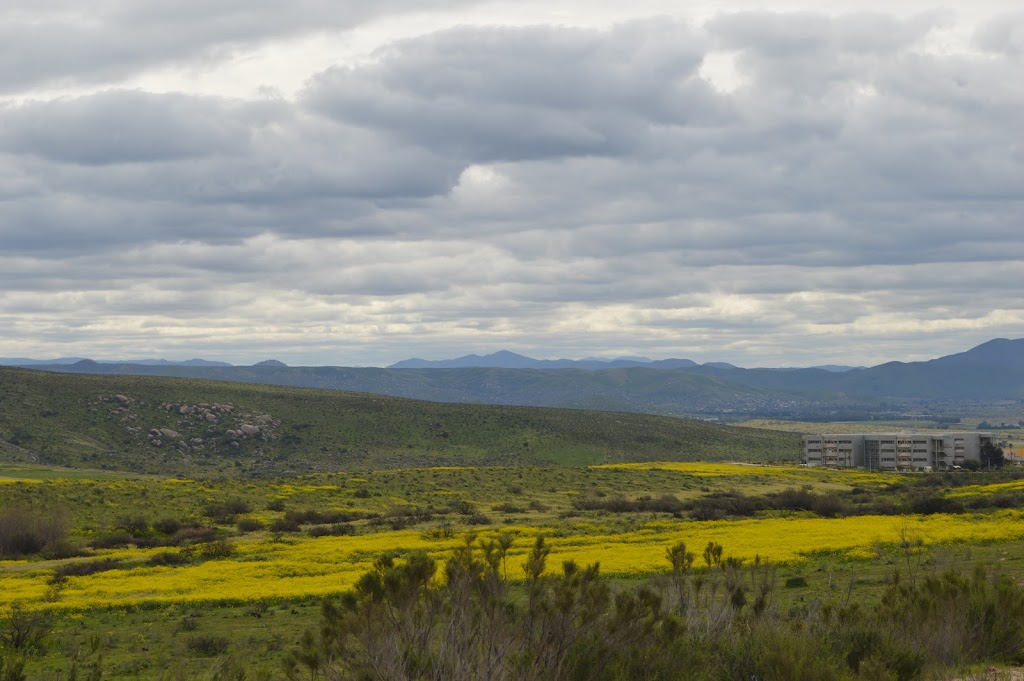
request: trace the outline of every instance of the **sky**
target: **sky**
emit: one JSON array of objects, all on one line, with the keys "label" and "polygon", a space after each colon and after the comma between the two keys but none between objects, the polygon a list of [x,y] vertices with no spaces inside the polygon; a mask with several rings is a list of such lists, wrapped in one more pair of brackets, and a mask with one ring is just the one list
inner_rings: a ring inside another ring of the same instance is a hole
[{"label": "sky", "polygon": [[418,0],[152,0],[6,0],[0,8],[0,357],[201,358],[245,364],[273,357],[292,365],[384,365],[409,357],[436,359],[507,349],[540,358],[637,356],[731,362],[741,366],[871,365],[890,360],[926,359],[968,349],[993,337],[1024,337],[1024,13],[1016,0],[980,0],[939,5],[915,0],[778,1]]}]

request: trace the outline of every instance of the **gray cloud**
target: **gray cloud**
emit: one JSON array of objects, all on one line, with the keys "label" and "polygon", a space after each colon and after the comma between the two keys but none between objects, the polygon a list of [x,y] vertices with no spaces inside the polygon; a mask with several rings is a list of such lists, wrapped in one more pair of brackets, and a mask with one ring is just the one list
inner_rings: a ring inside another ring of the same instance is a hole
[{"label": "gray cloud", "polygon": [[[0,355],[31,355],[32,343],[102,349],[131,343],[240,360],[269,355],[249,335],[255,327],[284,360],[326,363],[384,362],[436,348],[438,355],[510,347],[551,356],[615,352],[761,363],[865,362],[907,355],[912,338],[940,338],[949,352],[996,335],[1024,336],[1024,307],[1008,287],[1023,276],[1024,244],[1018,234],[1024,170],[1019,117],[1024,91],[1017,78],[1023,61],[1008,20],[981,25],[973,38],[985,54],[936,52],[927,42],[949,19],[931,14],[902,20],[883,15],[760,14],[723,15],[700,27],[667,21],[637,21],[602,30],[463,26],[389,44],[365,62],[336,66],[314,77],[298,99],[239,100],[120,90],[11,105],[0,110],[0,327],[8,331]],[[182,58],[216,45],[274,35],[258,10],[252,23],[217,29],[167,49]],[[704,78],[705,58],[723,51],[735,55],[740,81],[728,89]],[[103,25],[159,25],[157,16],[132,16],[113,9]],[[189,27],[207,11],[191,4],[173,21]],[[310,22],[311,3],[279,34]],[[148,53],[153,63],[167,61],[158,44]],[[80,79],[99,74],[86,60]]]},{"label": "gray cloud", "polygon": [[379,62],[368,67],[331,69],[316,78],[306,93],[307,102],[315,109],[340,121],[392,131],[398,138],[473,162],[538,159],[585,155],[624,155],[652,142],[651,126],[716,124],[727,112],[710,87],[696,73],[703,55],[703,41],[683,25],[649,22],[623,25],[607,33],[550,28],[500,29],[463,28],[400,43],[381,53]]},{"label": "gray cloud", "polygon": [[343,31],[385,14],[457,6],[460,0],[348,0],[339,3],[328,0],[258,0],[251,2],[134,2],[130,0],[112,0],[93,4],[84,12],[81,3],[49,2],[40,7],[40,3],[23,0],[8,0],[0,14],[0,92],[14,92],[36,86],[57,83],[93,83],[121,79],[157,66],[188,63],[195,60],[214,62],[248,46],[319,31]]},{"label": "gray cloud", "polygon": [[163,95],[126,91],[108,91],[93,96],[29,104],[11,109],[3,116],[4,124],[0,137],[0,144],[10,152],[37,155],[52,161],[92,165],[153,162],[196,157],[239,154],[248,146],[250,130],[245,119],[249,112],[234,113],[228,103],[177,95]]}]

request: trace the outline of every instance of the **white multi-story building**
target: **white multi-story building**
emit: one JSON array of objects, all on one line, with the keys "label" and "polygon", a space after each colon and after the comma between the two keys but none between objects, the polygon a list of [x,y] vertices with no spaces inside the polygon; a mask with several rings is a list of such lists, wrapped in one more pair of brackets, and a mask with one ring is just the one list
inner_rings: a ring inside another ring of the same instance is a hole
[{"label": "white multi-story building", "polygon": [[982,446],[993,441],[991,433],[971,432],[925,433],[872,433],[804,435],[805,461],[807,466],[850,467],[887,470],[951,470],[962,466],[968,461],[980,463]]}]

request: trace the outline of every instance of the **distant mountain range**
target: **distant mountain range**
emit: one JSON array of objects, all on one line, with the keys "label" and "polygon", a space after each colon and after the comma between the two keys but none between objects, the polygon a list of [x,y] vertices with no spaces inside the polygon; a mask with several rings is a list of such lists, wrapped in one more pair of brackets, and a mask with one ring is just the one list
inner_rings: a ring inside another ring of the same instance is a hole
[{"label": "distant mountain range", "polygon": [[48,366],[71,365],[85,362],[114,365],[169,366],[189,366],[224,367],[233,366],[227,362],[211,361],[197,358],[181,361],[161,359],[113,360],[94,360],[78,357],[67,357],[61,358],[44,360],[25,358],[0,358],[0,366],[19,366],[23,367],[36,366]]},{"label": "distant mountain range", "polygon": [[968,351],[923,362],[892,362],[869,368],[828,367],[791,369],[743,369],[730,364],[708,363],[701,365],[683,359],[654,361],[632,358],[609,360],[537,360],[506,351],[483,356],[472,355],[445,361],[407,360],[387,368],[289,367],[275,360],[248,367],[239,367],[218,363],[101,363],[83,360],[74,363],[34,364],[32,368],[77,373],[174,376],[363,392],[444,402],[567,407],[677,415],[703,415],[730,418],[745,416],[839,420],[867,415],[880,417],[895,409],[893,401],[946,402],[1024,400],[1024,340],[995,339]]},{"label": "distant mountain range", "polygon": [[599,370],[633,367],[644,367],[662,369],[676,369],[696,367],[697,363],[688,359],[651,360],[644,358],[620,358],[608,360],[595,358],[576,360],[567,359],[549,360],[540,360],[503,350],[492,354],[482,356],[474,354],[446,360],[425,360],[416,358],[400,361],[386,368],[395,369],[467,368],[476,367],[518,369],[576,369]]},{"label": "distant mountain range", "polygon": [[[472,354],[445,360],[427,360],[415,358],[400,361],[387,367],[393,369],[469,368],[476,367],[519,369],[564,369],[571,368],[591,370],[637,367],[660,369],[685,369],[701,366],[728,369],[739,368],[731,364],[723,362],[711,362],[700,364],[688,359],[677,359],[651,360],[646,358],[626,357],[611,359],[598,358],[545,360],[539,360],[505,350],[486,355]],[[72,365],[83,362],[110,365],[231,367],[236,365],[227,362],[206,360],[196,358],[184,361],[161,359],[99,360],[77,357],[67,357],[52,359],[11,358],[0,357],[0,366],[40,367],[45,366]],[[850,370],[857,367],[835,365],[824,365],[816,368],[839,372]],[[288,366],[279,360],[267,359],[251,366]]]},{"label": "distant mountain range", "polygon": [[[479,367],[517,369],[570,369],[601,370],[638,367],[657,369],[688,369],[700,366],[722,369],[735,369],[740,367],[724,362],[709,362],[700,364],[692,360],[675,358],[660,360],[632,357],[622,357],[613,359],[591,358],[576,360],[569,359],[547,360],[540,360],[505,350],[486,355],[471,354],[452,359],[442,360],[426,360],[418,358],[407,359],[390,365],[388,369],[442,369]],[[824,365],[816,368],[837,372],[847,371],[858,367],[835,365]]]}]

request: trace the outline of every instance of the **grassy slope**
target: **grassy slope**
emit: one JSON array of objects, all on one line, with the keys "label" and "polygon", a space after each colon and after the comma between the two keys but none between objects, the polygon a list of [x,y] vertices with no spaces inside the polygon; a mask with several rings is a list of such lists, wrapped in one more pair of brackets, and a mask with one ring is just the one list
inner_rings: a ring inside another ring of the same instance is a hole
[{"label": "grassy slope", "polygon": [[[603,370],[563,369],[555,370],[484,368],[434,369],[399,369],[332,367],[220,367],[109,365],[92,364],[86,367],[76,365],[48,368],[59,372],[159,376],[221,380],[363,392],[436,401],[596,409],[672,415],[742,410],[770,404],[775,400],[801,400],[807,397],[790,391],[784,385],[767,388],[743,384],[738,372],[661,370],[639,367]],[[845,403],[845,398],[831,393],[827,399]],[[812,390],[814,399],[823,397]]]},{"label": "grassy slope", "polygon": [[[585,464],[620,461],[717,459],[762,460],[795,459],[799,454],[799,437],[793,434],[724,426],[667,417],[558,409],[434,403],[372,395],[260,385],[152,377],[63,374],[0,368],[0,458],[10,461],[188,475],[208,473],[256,475],[394,466],[497,464]],[[213,423],[160,408],[162,404],[232,404],[233,410]],[[145,434],[154,428],[173,428],[185,441],[201,437],[203,447],[184,452],[166,443],[154,448]],[[236,438],[237,447],[225,433],[263,414],[274,419],[267,438]],[[112,398],[119,393],[131,400],[123,405]]]}]

